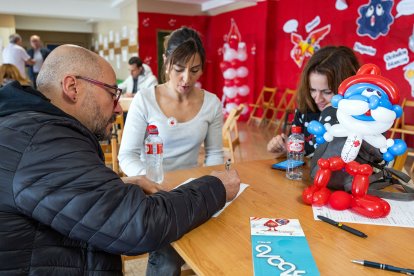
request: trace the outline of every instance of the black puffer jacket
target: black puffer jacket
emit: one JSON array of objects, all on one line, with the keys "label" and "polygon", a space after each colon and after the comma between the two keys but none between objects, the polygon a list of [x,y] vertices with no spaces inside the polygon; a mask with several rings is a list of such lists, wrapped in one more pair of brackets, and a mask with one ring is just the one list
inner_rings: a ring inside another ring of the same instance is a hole
[{"label": "black puffer jacket", "polygon": [[121,275],[121,264],[119,254],[133,255],[158,249],[179,238],[184,234],[209,219],[213,213],[223,207],[225,202],[225,190],[220,180],[210,175],[196,180],[169,193],[161,192],[147,197],[138,186],[124,184],[117,175],[105,166],[99,144],[95,137],[76,120],[51,104],[39,92],[27,87],[23,89],[16,81],[0,89],[0,274],[15,275]]}]

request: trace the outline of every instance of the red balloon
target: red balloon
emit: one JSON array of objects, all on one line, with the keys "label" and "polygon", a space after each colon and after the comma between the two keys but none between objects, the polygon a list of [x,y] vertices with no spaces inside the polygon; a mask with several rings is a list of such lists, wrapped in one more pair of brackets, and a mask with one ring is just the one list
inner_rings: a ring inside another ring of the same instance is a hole
[{"label": "red balloon", "polygon": [[322,169],[328,169],[330,168],[330,164],[328,160],[326,159],[319,159],[317,163],[318,163],[318,166]]},{"label": "red balloon", "polygon": [[348,163],[347,164],[345,168],[346,172],[349,174],[354,176],[354,175],[358,174],[359,164],[359,163],[355,161],[352,161]]},{"label": "red balloon", "polygon": [[313,182],[315,186],[320,187],[326,187],[331,177],[332,172],[328,169],[319,169],[316,174]]},{"label": "red balloon", "polygon": [[322,206],[327,204],[331,194],[330,190],[325,187],[324,187],[317,191],[313,194],[313,199],[312,201],[313,205],[318,206]]},{"label": "red balloon", "polygon": [[240,60],[236,59],[232,59],[234,60],[230,61],[231,66],[236,69],[236,68],[240,67],[241,63]]},{"label": "red balloon", "polygon": [[238,105],[243,102],[242,99],[236,96],[237,97],[235,97],[233,102]]},{"label": "red balloon", "polygon": [[226,61],[222,61],[221,63],[220,61],[220,68],[222,71],[223,72],[226,70],[231,67],[231,66],[230,62]]},{"label": "red balloon", "polygon": [[313,196],[314,191],[315,193],[316,187],[313,185],[308,187],[303,191],[302,195],[302,199],[305,204],[311,205],[312,204]]},{"label": "red balloon", "polygon": [[232,34],[229,38],[229,42],[228,42],[231,48],[235,49],[235,51],[238,47],[239,36],[238,38],[238,36],[233,34],[233,36]]},{"label": "red balloon", "polygon": [[377,197],[369,195],[365,195],[367,196],[352,199],[351,206],[352,210],[364,216],[371,218],[377,218],[384,217],[388,215],[390,211],[390,205],[385,201]]},{"label": "red balloon", "polygon": [[332,157],[328,159],[328,160],[330,164],[330,170],[332,171],[336,171],[341,169],[344,168],[345,164],[346,164],[341,157],[337,156],[336,157]]},{"label": "red balloon", "polygon": [[244,78],[235,78],[234,81],[234,85],[238,86],[242,86],[242,85],[246,84],[246,80],[248,79]]},{"label": "red balloon", "polygon": [[352,184],[352,194],[356,197],[362,197],[366,195],[368,190],[369,184],[369,176],[363,175],[355,175]]},{"label": "red balloon", "polygon": [[224,85],[228,87],[234,86],[234,80],[232,79],[225,79],[224,81]]},{"label": "red balloon", "polygon": [[336,210],[345,210],[351,207],[352,195],[344,191],[336,191],[332,193],[329,199],[329,203],[332,208]]}]

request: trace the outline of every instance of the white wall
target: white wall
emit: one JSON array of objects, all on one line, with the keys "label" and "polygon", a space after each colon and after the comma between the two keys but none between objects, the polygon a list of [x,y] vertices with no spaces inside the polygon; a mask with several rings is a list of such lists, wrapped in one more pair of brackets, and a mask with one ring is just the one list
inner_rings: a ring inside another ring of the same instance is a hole
[{"label": "white wall", "polygon": [[93,33],[93,24],[88,23],[84,20],[80,20],[57,18],[45,17],[23,16],[15,16],[16,20],[16,29],[30,30],[53,31],[69,32],[84,33]]},{"label": "white wall", "polygon": [[[119,36],[119,40],[128,39],[128,45],[138,45],[138,36],[137,32],[138,28],[138,19],[137,1],[130,1],[121,7],[121,18],[120,20],[100,22],[93,24],[93,31],[92,46],[103,45],[105,51],[110,48],[105,46],[113,42],[115,48],[120,48],[121,46],[117,38]],[[125,79],[129,74],[127,62],[132,55],[138,56],[138,49],[132,53],[128,53],[125,57],[122,53],[113,55],[113,59],[110,54],[104,57],[110,62],[116,73],[118,79]],[[109,43],[104,43],[106,41]],[[125,51],[125,47],[123,47]]]}]

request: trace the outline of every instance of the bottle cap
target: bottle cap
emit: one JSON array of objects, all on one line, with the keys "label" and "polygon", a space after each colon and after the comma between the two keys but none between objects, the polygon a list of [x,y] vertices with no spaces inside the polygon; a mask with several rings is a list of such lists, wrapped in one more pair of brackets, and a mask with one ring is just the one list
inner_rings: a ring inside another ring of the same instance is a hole
[{"label": "bottle cap", "polygon": [[302,130],[300,126],[292,126],[291,130],[293,134],[294,133],[302,133]]},{"label": "bottle cap", "polygon": [[154,125],[148,125],[147,130],[148,134],[153,134],[158,135],[158,130],[156,126]]}]

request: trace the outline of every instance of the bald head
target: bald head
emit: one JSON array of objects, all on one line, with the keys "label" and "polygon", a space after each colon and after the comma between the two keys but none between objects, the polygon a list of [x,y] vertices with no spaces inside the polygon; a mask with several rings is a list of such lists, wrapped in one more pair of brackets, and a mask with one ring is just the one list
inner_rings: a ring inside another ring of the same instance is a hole
[{"label": "bald head", "polygon": [[37,86],[39,91],[52,98],[54,93],[59,91],[61,84],[61,80],[67,75],[76,75],[87,76],[91,78],[99,78],[102,74],[103,69],[112,69],[109,63],[98,55],[82,47],[74,45],[62,45],[53,50],[45,61],[41,69],[37,78]]}]

